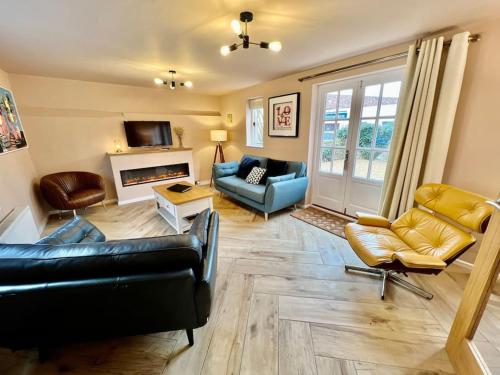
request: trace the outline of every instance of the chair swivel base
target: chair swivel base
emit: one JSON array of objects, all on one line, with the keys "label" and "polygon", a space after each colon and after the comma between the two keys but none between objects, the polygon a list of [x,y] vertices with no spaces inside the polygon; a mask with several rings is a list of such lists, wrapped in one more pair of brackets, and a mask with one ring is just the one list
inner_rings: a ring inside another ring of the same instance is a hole
[{"label": "chair swivel base", "polygon": [[418,287],[395,275],[396,271],[387,270],[370,268],[360,267],[348,265],[345,265],[345,270],[348,271],[350,270],[355,271],[378,275],[382,278],[381,297],[382,301],[384,299],[387,281],[391,281],[429,300],[433,298],[432,294]]}]

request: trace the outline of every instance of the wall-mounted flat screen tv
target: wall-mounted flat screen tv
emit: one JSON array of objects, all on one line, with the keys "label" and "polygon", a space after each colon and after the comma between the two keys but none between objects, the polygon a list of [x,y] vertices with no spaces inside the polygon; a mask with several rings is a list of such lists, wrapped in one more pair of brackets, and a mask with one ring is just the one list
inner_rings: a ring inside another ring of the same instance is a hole
[{"label": "wall-mounted flat screen tv", "polygon": [[170,121],[125,121],[124,123],[127,142],[129,147],[169,147],[173,145],[172,140]]}]

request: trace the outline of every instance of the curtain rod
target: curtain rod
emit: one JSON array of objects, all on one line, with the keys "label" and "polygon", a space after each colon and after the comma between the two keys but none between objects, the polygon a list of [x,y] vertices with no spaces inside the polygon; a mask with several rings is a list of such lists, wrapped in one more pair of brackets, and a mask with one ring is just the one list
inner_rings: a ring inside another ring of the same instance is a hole
[{"label": "curtain rod", "polygon": [[[407,51],[402,52],[386,56],[365,61],[353,64],[330,70],[298,78],[298,81],[301,82],[317,78],[323,76],[354,69],[361,67],[395,60],[407,57],[408,53]],[[469,42],[476,42],[480,40],[480,34],[471,34],[468,39]],[[452,40],[444,41],[444,46],[446,47],[450,46]],[[419,52],[419,48],[417,48],[417,53]]]}]

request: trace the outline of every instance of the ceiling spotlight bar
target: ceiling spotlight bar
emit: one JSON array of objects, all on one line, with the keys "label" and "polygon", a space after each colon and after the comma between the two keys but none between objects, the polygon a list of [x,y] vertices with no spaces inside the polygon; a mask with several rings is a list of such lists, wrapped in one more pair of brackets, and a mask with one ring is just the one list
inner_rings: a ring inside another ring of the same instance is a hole
[{"label": "ceiling spotlight bar", "polygon": [[[165,79],[159,78],[154,78],[154,83],[158,85],[168,85],[168,86],[171,90],[175,90],[177,83],[174,78],[175,73],[177,72],[174,70],[168,70],[171,75],[171,80],[169,81]],[[194,86],[193,85],[192,81],[187,81],[183,82],[179,82],[179,85],[182,87],[192,88]]]},{"label": "ceiling spotlight bar", "polygon": [[[231,27],[233,31],[241,40],[242,38],[242,43],[237,44],[237,43],[222,46],[220,50],[221,55],[226,56],[232,52],[236,50],[241,46],[245,49],[249,49],[250,45],[255,45],[265,49],[270,49],[271,51],[278,52],[281,50],[282,46],[279,41],[267,42],[262,41],[261,43],[251,42],[248,33],[248,23],[253,20],[253,15],[250,11],[245,11],[240,13],[240,21],[236,20],[231,20]],[[242,22],[244,26],[242,28]]]}]

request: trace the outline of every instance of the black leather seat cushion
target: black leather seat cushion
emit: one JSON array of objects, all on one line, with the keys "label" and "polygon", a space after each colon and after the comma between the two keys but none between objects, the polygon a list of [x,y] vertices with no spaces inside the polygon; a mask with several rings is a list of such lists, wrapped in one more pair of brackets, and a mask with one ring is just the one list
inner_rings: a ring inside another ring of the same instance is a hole
[{"label": "black leather seat cushion", "polygon": [[172,271],[191,268],[198,277],[202,270],[202,245],[196,236],[186,234],[182,235],[157,237],[83,244],[45,245],[40,244],[30,245],[14,245],[4,244],[0,245],[0,284],[45,282],[63,280],[87,279],[97,277],[109,277],[154,272]]},{"label": "black leather seat cushion", "polygon": [[78,216],[46,237],[37,242],[39,244],[50,244],[57,245],[75,243],[83,243],[104,242],[106,239],[104,234],[92,224],[79,216]]}]

